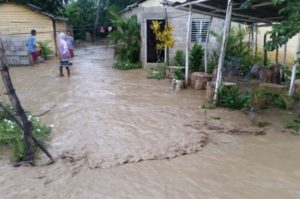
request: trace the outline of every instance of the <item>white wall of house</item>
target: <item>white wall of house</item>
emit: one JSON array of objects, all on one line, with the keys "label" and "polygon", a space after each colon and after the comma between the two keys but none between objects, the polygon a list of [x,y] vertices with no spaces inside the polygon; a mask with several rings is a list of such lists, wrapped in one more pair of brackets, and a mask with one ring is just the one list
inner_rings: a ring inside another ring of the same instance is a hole
[{"label": "white wall of house", "polygon": [[[175,46],[169,50],[169,54],[170,64],[174,64],[174,58],[177,50],[181,50],[185,51],[186,43],[187,26],[188,18],[188,12],[176,9],[172,7],[166,6],[168,7],[162,7],[161,5],[157,6],[148,6],[149,4],[154,5],[153,3],[162,1],[160,0],[150,0],[138,5],[140,6],[136,8],[123,14],[126,16],[137,15],[139,21],[141,25],[141,36],[142,40],[141,55],[141,59],[145,68],[151,67],[156,64],[151,63],[147,63],[147,44],[146,21],[152,19],[168,19],[168,23],[172,25],[174,29],[173,34],[175,38]],[[223,24],[224,21],[221,19],[214,18],[211,26],[211,30],[219,33],[222,32]],[[192,15],[192,19],[200,19],[209,20],[209,16],[193,13]],[[209,37],[209,49],[216,47],[216,39],[213,37]],[[190,38],[190,49],[193,44]],[[201,44],[204,46],[204,43]]]}]

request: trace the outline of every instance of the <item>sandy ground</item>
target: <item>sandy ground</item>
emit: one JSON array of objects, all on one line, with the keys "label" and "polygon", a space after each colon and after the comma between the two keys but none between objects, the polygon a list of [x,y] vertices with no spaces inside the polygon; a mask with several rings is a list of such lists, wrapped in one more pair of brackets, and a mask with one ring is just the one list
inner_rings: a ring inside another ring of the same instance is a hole
[{"label": "sandy ground", "polygon": [[[273,123],[263,129],[253,126],[246,115],[240,112],[224,109],[206,110],[206,120],[204,110],[197,107],[203,102],[204,92],[188,89],[178,92],[171,91],[171,83],[167,80],[152,80],[147,78],[144,70],[120,71],[112,68],[113,50],[108,47],[90,47],[77,50],[71,77],[58,78],[57,61],[49,61],[34,67],[11,68],[11,72],[19,96],[25,108],[35,113],[40,113],[54,106],[53,110],[41,118],[45,123],[54,125],[48,148],[56,159],[56,163],[45,167],[48,158],[41,154],[36,164],[40,166],[15,168],[9,162],[7,150],[1,148],[0,159],[0,199],[39,198],[79,199],[116,198],[206,198],[234,199],[245,198],[279,198],[300,198],[300,180],[299,161],[300,138],[283,130],[283,123],[292,117],[285,112],[276,110],[268,110],[261,113],[257,119]],[[219,116],[221,120],[213,120],[212,116]]]}]

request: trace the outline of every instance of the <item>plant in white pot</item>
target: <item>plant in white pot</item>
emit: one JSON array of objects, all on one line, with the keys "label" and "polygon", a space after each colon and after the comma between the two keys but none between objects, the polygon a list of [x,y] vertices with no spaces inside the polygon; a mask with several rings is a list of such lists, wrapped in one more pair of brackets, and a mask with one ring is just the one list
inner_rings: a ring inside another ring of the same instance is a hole
[{"label": "plant in white pot", "polygon": [[179,69],[175,70],[174,69],[172,76],[173,77],[172,84],[172,89],[177,91],[183,89],[184,87],[184,81],[185,77],[183,71]]}]

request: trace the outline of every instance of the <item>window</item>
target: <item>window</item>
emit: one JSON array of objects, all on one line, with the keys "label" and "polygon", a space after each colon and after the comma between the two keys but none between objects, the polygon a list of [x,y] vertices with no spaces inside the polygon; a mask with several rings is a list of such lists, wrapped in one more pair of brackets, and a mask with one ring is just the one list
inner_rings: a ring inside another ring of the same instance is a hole
[{"label": "window", "polygon": [[209,19],[205,19],[195,18],[197,19],[192,19],[192,23],[191,38],[191,42],[196,43],[202,43],[206,41],[207,34],[210,21]]}]

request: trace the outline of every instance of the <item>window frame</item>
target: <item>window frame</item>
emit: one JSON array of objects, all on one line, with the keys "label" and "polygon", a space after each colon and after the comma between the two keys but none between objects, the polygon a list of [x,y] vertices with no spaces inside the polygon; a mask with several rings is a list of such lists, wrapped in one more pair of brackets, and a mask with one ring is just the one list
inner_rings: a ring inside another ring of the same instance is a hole
[{"label": "window frame", "polygon": [[[209,34],[207,34],[210,24],[210,19],[208,18],[192,18],[191,31],[191,35],[190,42],[193,43],[205,43],[206,41],[207,36],[209,40]],[[196,28],[194,29],[192,28],[196,26]],[[195,24],[195,26],[192,25]]]}]

